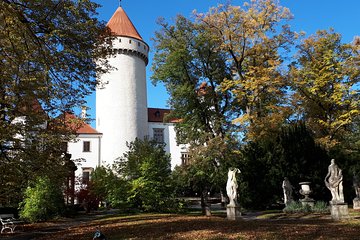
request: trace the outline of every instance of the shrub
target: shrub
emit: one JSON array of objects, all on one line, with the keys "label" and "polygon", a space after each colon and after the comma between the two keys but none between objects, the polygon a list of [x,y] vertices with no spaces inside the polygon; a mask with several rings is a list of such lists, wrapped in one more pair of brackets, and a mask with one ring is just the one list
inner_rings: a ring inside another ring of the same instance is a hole
[{"label": "shrub", "polygon": [[48,177],[38,177],[35,182],[34,186],[30,186],[25,190],[23,202],[20,203],[20,217],[31,222],[34,222],[43,220],[47,220],[61,214],[64,208],[64,200],[61,189],[60,187],[53,183],[51,181]]},{"label": "shrub", "polygon": [[170,155],[167,154],[164,149],[165,144],[161,144],[153,140],[145,139],[144,140],[136,139],[136,140],[128,144],[129,149],[115,166],[120,176],[124,178],[130,183],[128,191],[128,196],[127,200],[131,205],[131,207],[148,212],[167,212],[177,210],[178,206],[174,198],[174,190],[172,186],[170,162]]},{"label": "shrub", "polygon": [[128,193],[130,189],[130,183],[125,179],[119,175],[115,174],[111,168],[101,166],[103,167],[97,167],[93,172],[91,176],[91,186],[90,190],[91,194],[95,195],[100,200],[106,202],[107,207],[112,206],[110,207],[119,208],[124,210],[129,208],[129,204],[127,201],[128,197]]},{"label": "shrub", "polygon": [[289,203],[288,204],[283,210],[285,213],[295,213],[302,212],[304,207],[301,202],[297,201],[293,201]]},{"label": "shrub", "polygon": [[298,201],[294,201],[290,203],[282,210],[286,213],[328,213],[329,211],[329,209],[326,203],[322,201],[319,201],[315,203],[313,207],[312,207],[309,205],[304,205],[300,202]]},{"label": "shrub", "polygon": [[97,210],[100,202],[97,196],[92,193],[91,188],[92,186],[90,181],[89,183],[85,188],[81,188],[76,194],[76,195],[81,207],[88,213],[93,210]]},{"label": "shrub", "polygon": [[317,201],[319,202],[316,202],[313,208],[312,207],[313,212],[318,213],[329,213],[330,211],[328,206],[326,202],[322,201]]}]

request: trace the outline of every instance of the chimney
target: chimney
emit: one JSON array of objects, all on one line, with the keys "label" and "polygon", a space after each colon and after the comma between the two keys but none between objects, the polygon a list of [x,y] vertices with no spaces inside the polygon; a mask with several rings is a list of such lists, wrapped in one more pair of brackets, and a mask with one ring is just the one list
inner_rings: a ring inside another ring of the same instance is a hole
[{"label": "chimney", "polygon": [[86,118],[86,113],[87,107],[86,106],[82,106],[81,109],[82,109],[81,112],[81,118],[84,119]]},{"label": "chimney", "polygon": [[356,46],[360,46],[360,36],[355,36],[353,42],[354,45]]}]

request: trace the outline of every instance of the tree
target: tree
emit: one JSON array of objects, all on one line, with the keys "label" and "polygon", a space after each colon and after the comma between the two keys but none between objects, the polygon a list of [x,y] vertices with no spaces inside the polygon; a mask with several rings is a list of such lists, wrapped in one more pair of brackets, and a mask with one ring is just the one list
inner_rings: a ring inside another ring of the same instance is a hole
[{"label": "tree", "polygon": [[107,206],[109,205],[116,208],[124,208],[128,207],[127,198],[128,200],[130,188],[130,184],[125,178],[114,173],[113,169],[107,167],[99,166],[91,173],[90,192],[102,201],[105,201]]},{"label": "tree", "polygon": [[295,92],[294,101],[298,110],[297,114],[305,121],[307,125],[313,132],[317,141],[329,150],[334,147],[356,129],[352,122],[360,116],[360,107],[359,88],[360,72],[358,61],[359,57],[359,48],[355,45],[341,43],[341,35],[332,30],[328,31],[322,30],[304,40],[300,46],[298,46],[299,51],[295,61],[290,70],[292,85]]},{"label": "tree", "polygon": [[23,201],[20,206],[21,208],[20,217],[29,221],[34,222],[42,220],[47,220],[56,216],[62,214],[64,207],[64,201],[62,192],[61,188],[58,184],[53,182],[47,177],[38,177],[36,181],[33,185],[28,187],[25,191],[25,196]]},{"label": "tree", "polygon": [[[198,182],[202,194],[207,194],[207,190],[213,188],[215,183],[220,181],[226,168],[236,152],[236,144],[243,136],[244,131],[247,131],[246,137],[250,139],[263,136],[267,130],[265,126],[272,126],[277,129],[285,120],[289,109],[284,105],[285,93],[285,82],[279,68],[282,60],[279,51],[286,48],[287,44],[291,42],[293,35],[286,25],[282,25],[283,29],[278,32],[280,22],[290,17],[288,10],[280,7],[273,1],[261,1],[253,1],[244,8],[229,6],[220,6],[212,9],[206,14],[197,14],[195,21],[179,15],[172,26],[163,20],[158,21],[162,28],[155,36],[155,44],[156,50],[153,63],[153,74],[152,79],[154,83],[162,82],[170,95],[169,103],[172,111],[169,117],[180,119],[176,127],[178,142],[190,144],[192,160]],[[243,131],[240,135],[235,131]],[[202,199],[207,197],[202,195]]]},{"label": "tree", "polygon": [[221,83],[220,89],[232,96],[232,114],[236,116],[234,120],[241,128],[247,139],[252,140],[277,131],[290,115],[290,110],[286,94],[287,86],[282,69],[282,64],[287,51],[291,45],[295,36],[286,23],[291,17],[290,11],[286,8],[279,6],[275,0],[258,0],[245,3],[243,8],[236,6],[220,6],[212,9],[206,14],[199,15],[198,20],[210,32],[209,36],[216,44],[214,51],[221,52],[226,60],[226,65],[232,76],[223,75],[224,79]]},{"label": "tree", "polygon": [[165,152],[163,144],[158,143],[154,140],[144,139],[145,140],[136,139],[135,141],[128,143],[129,150],[124,155],[115,166],[115,168],[120,175],[129,181],[131,186],[130,188],[128,201],[132,204],[133,207],[146,211],[168,211],[175,208],[172,188],[170,162],[170,156]]},{"label": "tree", "polygon": [[[196,147],[190,149],[191,160],[188,165],[177,166],[172,173],[175,185],[176,193],[183,196],[187,194],[195,195],[201,197],[201,204],[203,215],[211,215],[210,208],[208,201],[208,197],[221,193],[226,195],[225,190],[227,169],[232,166],[236,166],[237,162],[236,160],[239,156],[238,152],[233,150],[240,147],[236,145],[236,142],[227,142],[225,145],[220,138],[215,138],[210,140],[205,145]],[[223,159],[225,155],[227,159]]]},{"label": "tree", "polygon": [[154,73],[152,77],[154,83],[160,82],[164,83],[171,97],[169,104],[173,111],[170,113],[169,118],[181,119],[176,128],[179,142],[201,145],[207,140],[217,136],[225,137],[227,131],[231,126],[231,122],[226,117],[231,109],[228,93],[220,92],[218,88],[223,80],[226,76],[230,77],[231,72],[226,68],[226,60],[223,54],[215,51],[216,44],[211,38],[207,30],[203,28],[200,24],[194,23],[182,16],[178,16],[176,20],[175,26],[170,26],[162,20],[159,23],[163,29],[155,35],[156,52],[154,57],[153,66]]},{"label": "tree", "polygon": [[[0,93],[0,168],[2,173],[0,178],[1,194],[13,200],[18,198],[19,189],[26,187],[27,180],[31,180],[42,172],[48,173],[55,178],[63,174],[64,158],[60,155],[65,151],[61,146],[70,139],[75,129],[67,129],[65,124],[54,117],[83,104],[85,96],[94,90],[96,84],[95,75],[104,72],[107,68],[106,61],[102,60],[105,55],[105,45],[101,45],[108,33],[105,29],[105,25],[94,17],[96,13],[97,4],[87,0],[77,1],[65,1],[5,0],[0,2],[0,74],[1,78]],[[15,196],[10,192],[15,189]]]},{"label": "tree", "polygon": [[[283,127],[281,131],[277,134],[257,141],[251,142],[243,146],[241,150],[241,158],[238,159],[238,166],[242,173],[239,176],[241,177],[240,200],[244,206],[257,209],[273,207],[277,204],[283,202],[282,198],[283,194],[281,184],[286,176],[297,190],[298,182],[308,181],[311,182],[312,198],[325,200],[327,192],[323,181],[326,174],[330,158],[325,150],[315,142],[311,131],[307,129],[304,123],[299,122]],[[296,199],[301,197],[297,192]]]}]

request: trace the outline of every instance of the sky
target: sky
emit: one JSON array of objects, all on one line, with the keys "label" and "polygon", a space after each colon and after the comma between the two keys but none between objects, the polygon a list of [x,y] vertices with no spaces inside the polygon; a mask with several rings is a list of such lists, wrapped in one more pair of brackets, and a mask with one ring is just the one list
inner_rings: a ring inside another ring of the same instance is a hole
[{"label": "sky", "polygon": [[[156,31],[161,28],[155,23],[159,17],[163,17],[167,21],[171,23],[179,13],[186,17],[191,17],[194,9],[198,12],[207,12],[209,8],[230,1],[226,0],[136,0],[122,0],[121,5],[133,23],[145,42],[150,46],[149,61],[147,68],[147,87],[148,107],[161,108],[168,108],[167,101],[169,97],[165,88],[161,85],[154,86],[151,82],[150,78],[152,74],[151,69],[152,60],[154,52],[154,44],[152,40]],[[360,35],[360,0],[280,0],[280,5],[289,8],[295,18],[289,22],[293,31],[299,32],[304,31],[307,36],[314,34],[317,30],[333,28],[337,32],[341,34],[345,43],[351,42],[356,35]],[[106,22],[108,21],[119,6],[119,0],[93,0],[102,5],[98,10],[98,18]],[[92,119],[95,119],[95,93],[88,97],[88,113]],[[244,0],[233,0],[229,2],[233,5],[243,5]],[[95,126],[94,120],[90,125]]]}]

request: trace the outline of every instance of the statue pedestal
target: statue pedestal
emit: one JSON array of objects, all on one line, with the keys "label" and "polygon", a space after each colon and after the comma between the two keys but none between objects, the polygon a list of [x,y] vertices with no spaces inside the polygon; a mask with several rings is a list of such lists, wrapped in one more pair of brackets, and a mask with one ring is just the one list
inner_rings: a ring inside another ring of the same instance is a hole
[{"label": "statue pedestal", "polygon": [[316,201],[310,198],[306,198],[304,199],[300,199],[301,204],[302,202],[302,206],[310,205],[308,206],[313,207],[314,207],[315,202]]},{"label": "statue pedestal", "polygon": [[235,220],[241,218],[241,213],[240,206],[227,205],[227,219],[230,220]]},{"label": "statue pedestal", "polygon": [[354,198],[353,201],[353,209],[360,209],[360,199],[358,198]]},{"label": "statue pedestal", "polygon": [[349,217],[348,208],[348,204],[344,203],[331,203],[330,205],[331,215],[334,220],[345,220],[351,218]]}]

